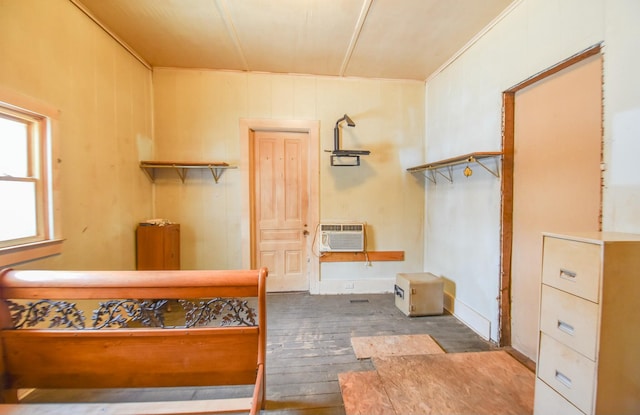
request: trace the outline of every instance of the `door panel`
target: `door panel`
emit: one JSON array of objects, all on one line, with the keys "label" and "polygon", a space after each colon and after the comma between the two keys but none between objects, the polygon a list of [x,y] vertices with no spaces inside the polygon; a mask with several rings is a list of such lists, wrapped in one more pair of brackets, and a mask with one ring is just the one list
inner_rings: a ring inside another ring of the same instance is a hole
[{"label": "door panel", "polygon": [[602,110],[602,61],[600,55],[595,55],[517,92],[515,98],[515,119],[513,187],[512,294],[512,345],[535,361],[538,336],[538,317],[541,276],[542,232],[595,231],[600,230],[601,194]]},{"label": "door panel", "polygon": [[307,249],[306,232],[308,228],[308,160],[309,142],[307,133],[265,131],[255,132],[253,148],[254,196],[254,230],[255,240],[252,257],[257,260],[256,267],[265,266],[269,267],[268,291],[297,291],[310,289],[306,267]]}]

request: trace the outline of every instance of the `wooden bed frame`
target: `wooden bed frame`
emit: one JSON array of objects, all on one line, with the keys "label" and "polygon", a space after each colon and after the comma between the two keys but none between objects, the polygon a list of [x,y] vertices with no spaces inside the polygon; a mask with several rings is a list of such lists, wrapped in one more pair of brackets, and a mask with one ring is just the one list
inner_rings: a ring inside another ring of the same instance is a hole
[{"label": "wooden bed frame", "polygon": [[[0,414],[155,414],[235,412],[259,413],[265,406],[266,294],[267,269],[257,270],[205,271],[24,271],[7,269],[0,272],[0,366],[2,370]],[[156,402],[83,403],[19,403],[17,389],[110,388],[147,388],[252,385],[252,396],[243,398]],[[164,312],[168,306],[179,308],[174,301],[168,303],[164,300],[178,300],[185,310],[185,326],[164,327]],[[75,305],[88,299],[100,304],[100,309],[94,311],[90,328]],[[131,329],[132,321],[141,327]],[[249,306],[257,300],[257,307]]]}]

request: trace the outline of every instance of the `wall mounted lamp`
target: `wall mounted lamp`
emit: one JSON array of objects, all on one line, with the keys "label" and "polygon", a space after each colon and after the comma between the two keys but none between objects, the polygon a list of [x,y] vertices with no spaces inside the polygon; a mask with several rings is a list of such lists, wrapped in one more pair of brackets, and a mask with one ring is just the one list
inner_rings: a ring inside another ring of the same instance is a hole
[{"label": "wall mounted lamp", "polygon": [[345,121],[349,127],[355,127],[356,125],[354,121],[346,114],[337,120],[334,129],[334,149],[331,156],[331,166],[360,166],[360,155],[369,155],[371,151],[365,150],[344,150],[340,149],[340,123]]}]

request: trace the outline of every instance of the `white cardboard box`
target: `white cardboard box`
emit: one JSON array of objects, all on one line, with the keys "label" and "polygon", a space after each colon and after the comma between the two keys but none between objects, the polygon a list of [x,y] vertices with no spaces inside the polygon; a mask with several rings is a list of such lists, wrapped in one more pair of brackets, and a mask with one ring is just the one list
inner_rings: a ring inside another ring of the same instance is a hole
[{"label": "white cardboard box", "polygon": [[415,316],[436,315],[443,314],[443,282],[442,278],[437,277],[430,273],[398,273],[394,290],[395,294],[395,304],[406,316]]}]

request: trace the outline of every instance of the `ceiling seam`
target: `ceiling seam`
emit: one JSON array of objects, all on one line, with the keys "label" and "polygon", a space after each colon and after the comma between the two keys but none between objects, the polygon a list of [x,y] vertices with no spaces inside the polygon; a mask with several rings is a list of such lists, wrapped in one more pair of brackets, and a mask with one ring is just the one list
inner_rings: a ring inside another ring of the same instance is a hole
[{"label": "ceiling seam", "polygon": [[347,50],[343,61],[340,69],[339,76],[343,77],[349,64],[357,43],[369,11],[374,0],[364,0],[358,19]]},{"label": "ceiling seam", "polygon": [[444,63],[429,75],[425,81],[427,84],[442,72],[482,38],[501,21],[519,6],[524,0],[515,0],[495,18],[481,30],[473,36],[474,37],[455,53]]},{"label": "ceiling seam", "polygon": [[235,46],[236,50],[239,55],[242,62],[243,67],[245,71],[249,71],[249,67],[244,53],[241,45],[239,39],[235,26],[228,10],[226,0],[216,0],[216,3],[228,33]]},{"label": "ceiling seam", "polygon": [[85,6],[81,4],[76,0],[68,0],[75,6],[113,39],[119,44],[129,53],[135,58],[144,66],[148,69],[152,71],[152,66],[143,58],[130,46],[119,37],[95,17]]}]

